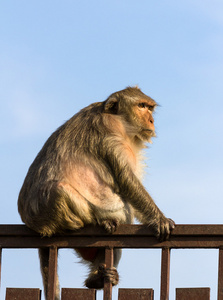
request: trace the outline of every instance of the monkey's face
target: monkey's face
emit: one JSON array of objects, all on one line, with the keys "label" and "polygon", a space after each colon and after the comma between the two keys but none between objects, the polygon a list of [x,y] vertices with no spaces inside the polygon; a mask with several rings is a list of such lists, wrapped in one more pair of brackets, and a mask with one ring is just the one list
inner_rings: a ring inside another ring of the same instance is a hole
[{"label": "monkey's face", "polygon": [[129,88],[111,95],[104,103],[104,113],[107,113],[117,115],[126,122],[124,125],[128,136],[131,138],[136,138],[144,142],[150,142],[151,137],[155,137],[155,128],[154,124],[153,113],[157,104],[153,99],[141,92],[140,88],[133,88],[129,87]]},{"label": "monkey's face", "polygon": [[156,106],[156,105],[155,101],[151,100],[138,100],[133,107],[133,114],[135,115],[134,122],[135,122],[137,127],[138,127],[138,135],[137,135],[141,140],[146,141],[150,141],[150,138],[155,136],[155,129],[153,115],[154,110]]}]

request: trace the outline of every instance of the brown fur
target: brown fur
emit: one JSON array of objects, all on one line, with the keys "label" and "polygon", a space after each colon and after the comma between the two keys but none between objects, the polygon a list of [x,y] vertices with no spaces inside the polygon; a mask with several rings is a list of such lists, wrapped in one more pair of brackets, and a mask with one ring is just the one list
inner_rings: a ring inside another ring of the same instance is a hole
[{"label": "brown fur", "polygon": [[[18,204],[19,212],[24,223],[44,236],[50,236],[56,233],[61,233],[67,230],[76,230],[88,224],[98,224],[104,227],[108,232],[113,232],[120,223],[132,223],[135,216],[142,222],[151,225],[156,236],[161,239],[167,238],[174,225],[173,221],[166,218],[156,205],[140,181],[140,164],[139,160],[140,152],[155,134],[154,120],[152,114],[157,104],[154,100],[142,93],[140,89],[130,87],[113,94],[103,102],[94,103],[83,109],[54,132],[49,138],[30,167],[19,195]],[[88,287],[103,288],[103,278],[110,278],[113,285],[118,283],[118,273],[113,270],[109,271],[102,267],[104,257],[101,251],[90,253],[82,249],[77,252],[90,262],[91,272],[85,283]],[[47,280],[46,251],[41,249],[40,256],[45,289]],[[115,268],[121,256],[120,250],[115,250]]]}]

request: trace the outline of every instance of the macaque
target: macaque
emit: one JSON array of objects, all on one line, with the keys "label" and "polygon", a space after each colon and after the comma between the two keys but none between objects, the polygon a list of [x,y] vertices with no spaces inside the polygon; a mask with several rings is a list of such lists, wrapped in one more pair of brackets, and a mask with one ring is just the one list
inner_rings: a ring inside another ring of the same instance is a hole
[{"label": "macaque", "polygon": [[[44,236],[50,236],[63,233],[67,230],[77,230],[87,225],[100,225],[109,233],[113,233],[120,224],[132,224],[135,218],[144,224],[148,224],[153,230],[156,237],[160,240],[166,240],[174,226],[174,222],[164,216],[140,181],[143,166],[141,153],[147,142],[151,142],[151,138],[155,136],[155,130],[153,114],[157,104],[153,99],[146,95],[137,87],[127,87],[127,88],[112,94],[104,101],[91,104],[72,117],[52,134],[46,142],[30,167],[20,192],[18,202],[18,209],[23,222],[29,227]],[[89,288],[99,289],[103,288],[105,278],[114,285],[118,284],[118,273],[116,269],[121,256],[121,249],[114,249],[114,268],[107,269],[104,264],[104,250],[92,248],[80,248],[74,250],[89,264],[90,272],[84,284]],[[40,261],[45,291],[47,295],[49,249],[39,249]],[[58,282],[56,299],[60,299]]]}]

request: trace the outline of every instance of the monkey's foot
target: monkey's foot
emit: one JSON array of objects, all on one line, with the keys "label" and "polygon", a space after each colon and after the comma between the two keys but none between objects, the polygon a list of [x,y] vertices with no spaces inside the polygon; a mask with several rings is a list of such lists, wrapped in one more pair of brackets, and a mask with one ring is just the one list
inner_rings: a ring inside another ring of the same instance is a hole
[{"label": "monkey's foot", "polygon": [[119,224],[118,220],[114,219],[108,219],[104,220],[99,224],[104,227],[104,228],[107,232],[112,234],[113,233],[116,231]]},{"label": "monkey's foot", "polygon": [[85,282],[85,286],[89,288],[100,289],[102,289],[104,286],[104,281],[109,282],[114,286],[118,284],[119,280],[119,275],[116,268],[114,267],[110,268],[106,268],[105,264],[101,264],[98,269],[98,270],[93,273],[91,273]]}]

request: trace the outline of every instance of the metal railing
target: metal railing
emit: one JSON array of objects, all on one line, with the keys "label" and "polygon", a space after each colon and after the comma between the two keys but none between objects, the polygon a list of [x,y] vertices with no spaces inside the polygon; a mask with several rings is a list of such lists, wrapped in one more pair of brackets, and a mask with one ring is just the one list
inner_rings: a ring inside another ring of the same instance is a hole
[{"label": "metal railing", "polygon": [[[57,253],[59,248],[71,248],[96,247],[105,249],[105,263],[108,268],[113,267],[113,248],[162,248],[160,300],[169,300],[170,256],[171,249],[219,249],[218,284],[218,293],[217,300],[223,300],[223,225],[177,225],[168,241],[160,242],[154,237],[152,231],[145,225],[121,225],[113,235],[108,235],[101,227],[87,227],[81,230],[74,232],[69,232],[62,236],[54,236],[50,238],[43,238],[33,231],[29,229],[24,225],[0,225],[0,276],[1,274],[1,254],[3,248],[34,248],[49,247],[50,251],[49,269],[48,292],[47,300],[53,300],[55,296],[55,289],[57,266]],[[200,288],[202,289],[177,289],[176,300],[180,299],[195,300],[210,300],[210,289]],[[120,289],[120,295],[119,300],[128,298],[122,295],[128,295],[129,300],[133,299],[137,300],[137,295],[139,295],[139,299],[153,299],[153,290],[148,290],[147,298],[140,298],[140,289],[136,289],[134,293],[129,289]],[[112,285],[105,281],[104,286],[104,300],[112,300]],[[82,298],[72,298],[71,294],[75,292],[75,288],[72,292],[62,288],[62,295],[68,294],[61,299],[84,299]],[[6,300],[14,299],[12,295],[14,291],[8,289],[8,299],[6,294]],[[95,296],[86,296],[85,299],[96,299]],[[76,293],[82,293],[84,289],[76,289]],[[94,291],[85,289],[92,295],[95,295]],[[141,293],[145,293],[145,290],[141,290]]]}]

